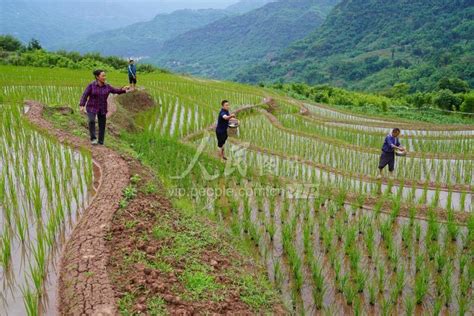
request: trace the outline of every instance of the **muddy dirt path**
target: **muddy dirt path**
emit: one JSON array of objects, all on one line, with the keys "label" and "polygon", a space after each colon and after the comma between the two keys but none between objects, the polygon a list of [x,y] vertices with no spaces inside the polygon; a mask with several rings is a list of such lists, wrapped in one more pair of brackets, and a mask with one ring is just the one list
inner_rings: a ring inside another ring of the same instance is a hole
[{"label": "muddy dirt path", "polygon": [[[78,221],[72,232],[70,239],[66,243],[61,254],[58,290],[58,313],[62,315],[116,315],[116,307],[114,293],[107,273],[106,266],[109,255],[104,239],[106,233],[109,229],[113,215],[118,208],[118,204],[122,195],[122,191],[127,185],[129,181],[129,170],[126,162],[114,151],[103,146],[99,146],[92,148],[88,140],[71,135],[64,131],[55,129],[51,123],[44,119],[42,115],[44,108],[43,104],[33,101],[26,101],[26,106],[30,108],[26,115],[31,123],[58,139],[61,143],[66,144],[76,149],[81,149],[85,148],[91,150],[93,159],[100,168],[101,179],[96,196]],[[111,114],[115,113],[112,108]]]}]

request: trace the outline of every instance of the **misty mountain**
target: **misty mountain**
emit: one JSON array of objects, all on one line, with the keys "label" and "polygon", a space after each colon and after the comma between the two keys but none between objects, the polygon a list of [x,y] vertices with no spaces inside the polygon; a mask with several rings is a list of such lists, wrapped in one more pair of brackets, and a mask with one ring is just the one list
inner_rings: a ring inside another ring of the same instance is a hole
[{"label": "misty mountain", "polygon": [[228,11],[211,9],[193,10],[185,9],[187,10],[179,10],[169,14],[160,14],[150,21],[137,23],[117,29],[102,32],[90,35],[81,40],[62,45],[60,48],[65,48],[82,52],[99,52],[106,55],[129,56],[149,56],[156,53],[160,49],[163,42],[194,28],[203,26],[229,15]]},{"label": "misty mountain", "polygon": [[169,13],[181,9],[224,8],[237,2],[237,0],[142,0],[134,1],[116,0],[0,0],[0,34],[10,34],[27,43],[32,38],[38,39],[45,48],[50,49],[67,48],[68,44],[83,39],[89,35],[123,27],[134,23],[151,20],[158,14]]},{"label": "misty mountain", "polygon": [[241,1],[226,8],[226,10],[232,12],[242,14],[253,10],[261,7],[270,2],[278,1],[276,0],[241,0]]},{"label": "misty mountain", "polygon": [[328,12],[339,1],[333,0],[283,0],[269,3],[264,6],[241,15],[224,18],[203,27],[192,30],[165,42],[161,51],[150,60],[161,66],[177,71],[219,78],[231,78],[235,72],[245,66],[260,62],[276,54],[296,40],[302,39],[316,29],[323,21]]},{"label": "misty mountain", "polygon": [[[55,48],[58,43],[69,41],[100,31],[121,27],[145,19],[149,19],[153,16],[148,10],[131,7],[130,2],[115,2],[99,0],[93,1],[37,1],[15,0],[0,0],[0,34],[10,34],[25,42],[33,38],[38,39],[45,48]],[[134,13],[130,14],[132,8]]]},{"label": "misty mountain", "polygon": [[[178,10],[168,14],[158,14],[151,21],[140,22],[116,29],[99,32],[55,46],[54,48],[59,49],[75,50],[81,52],[99,52],[106,55],[129,56],[141,57],[155,55],[160,51],[162,45],[165,41],[173,38],[190,30],[204,26],[222,18],[232,15],[240,14],[264,5],[273,0],[242,0],[232,5],[225,9]],[[186,5],[183,1],[182,5]]]}]

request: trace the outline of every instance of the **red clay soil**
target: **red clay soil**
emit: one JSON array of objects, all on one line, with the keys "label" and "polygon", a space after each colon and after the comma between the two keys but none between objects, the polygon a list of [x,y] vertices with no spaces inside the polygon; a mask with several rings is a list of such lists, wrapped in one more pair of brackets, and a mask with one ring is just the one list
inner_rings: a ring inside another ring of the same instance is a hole
[{"label": "red clay soil", "polygon": [[[98,146],[91,150],[93,159],[101,169],[101,180],[95,197],[89,206],[84,212],[73,230],[69,239],[66,243],[61,254],[58,290],[58,313],[62,315],[117,315],[114,294],[106,269],[107,260],[109,256],[104,237],[109,230],[111,221],[122,195],[123,190],[129,182],[129,170],[126,162],[114,151],[103,146]],[[90,144],[87,140],[71,135],[64,131],[55,129],[51,123],[44,119],[42,115],[44,107],[39,102],[27,101],[26,105],[30,107],[26,116],[34,125],[55,137],[63,144],[67,144],[75,149],[84,148],[92,149]]]},{"label": "red clay soil", "polygon": [[[224,239],[220,239],[219,246],[211,244],[200,251],[190,250],[186,255],[189,259],[198,253],[198,258],[193,259],[200,264],[212,268],[208,273],[225,289],[220,292],[222,299],[216,300],[207,298],[194,300],[186,299],[186,288],[182,280],[183,273],[188,265],[187,259],[179,259],[172,257],[160,257],[159,253],[174,243],[172,238],[144,238],[144,236],[153,236],[154,227],[168,227],[173,234],[196,233],[182,224],[183,216],[180,212],[175,210],[170,201],[162,192],[164,188],[158,188],[152,193],[146,193],[145,187],[147,183],[156,183],[151,172],[132,159],[128,161],[131,173],[140,177],[140,181],[137,185],[138,195],[131,200],[126,208],[117,212],[113,219],[107,242],[110,249],[110,256],[108,264],[108,270],[111,277],[117,301],[128,295],[133,296],[126,311],[138,314],[151,315],[147,305],[150,299],[159,298],[163,300],[165,311],[171,315],[253,315],[258,313],[241,300],[241,290],[233,277],[232,271],[258,271],[253,262],[238,255],[234,250],[224,255],[221,250],[228,242]],[[172,271],[165,272],[142,262],[160,262],[173,267]],[[284,308],[276,301],[271,308],[272,314],[279,315],[285,314]],[[132,256],[140,253],[140,262],[129,263],[126,258]],[[203,220],[202,225],[209,225]],[[237,268],[235,262],[239,262]]]}]

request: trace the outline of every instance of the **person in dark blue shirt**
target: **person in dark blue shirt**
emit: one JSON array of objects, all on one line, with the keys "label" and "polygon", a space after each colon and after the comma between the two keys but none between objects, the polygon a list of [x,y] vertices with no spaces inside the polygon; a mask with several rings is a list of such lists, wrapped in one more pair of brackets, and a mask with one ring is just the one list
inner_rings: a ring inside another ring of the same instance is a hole
[{"label": "person in dark blue shirt", "polygon": [[230,106],[229,101],[223,100],[221,103],[221,110],[220,110],[217,122],[216,133],[219,151],[219,155],[223,160],[227,160],[224,154],[224,146],[228,137],[227,130],[229,126],[229,121],[231,118],[235,118],[235,115],[229,113]]},{"label": "person in dark blue shirt", "polygon": [[392,176],[395,166],[395,148],[401,151],[405,151],[404,147],[401,146],[398,137],[400,134],[400,128],[394,128],[391,133],[386,136],[384,143],[382,147],[382,151],[379,163],[379,169],[380,173],[379,178],[383,177],[382,176],[382,171],[388,164],[390,173]]},{"label": "person in dark blue shirt", "polygon": [[135,64],[133,59],[130,59],[129,62],[128,69],[128,73],[129,81],[131,88],[131,90],[134,90],[137,82],[137,72]]}]

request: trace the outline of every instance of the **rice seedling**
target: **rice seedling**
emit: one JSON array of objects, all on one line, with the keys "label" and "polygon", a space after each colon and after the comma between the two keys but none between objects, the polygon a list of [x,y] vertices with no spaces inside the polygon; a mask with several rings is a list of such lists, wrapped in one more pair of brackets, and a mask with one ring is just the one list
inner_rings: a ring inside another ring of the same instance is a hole
[{"label": "rice seedling", "polygon": [[428,259],[431,261],[433,261],[440,250],[439,251],[439,246],[437,243],[431,242],[427,245],[427,251]]},{"label": "rice seedling", "polygon": [[395,289],[399,296],[400,295],[401,295],[405,287],[406,277],[405,268],[402,264],[401,268],[399,268],[397,269],[396,278]]},{"label": "rice seedling", "polygon": [[418,242],[420,242],[421,238],[421,226],[418,222],[416,225],[415,223],[415,240]]},{"label": "rice seedling", "polygon": [[368,254],[368,258],[371,259],[374,257],[375,237],[375,232],[372,225],[369,225],[367,229],[365,236],[364,234],[364,239]]},{"label": "rice seedling", "polygon": [[349,255],[351,249],[353,249],[355,245],[357,236],[357,228],[355,227],[350,227],[352,228],[347,228],[345,232],[344,245],[345,254],[348,255]]},{"label": "rice seedling", "polygon": [[360,265],[361,257],[361,253],[358,248],[359,247],[353,246],[347,250],[347,253],[349,257],[350,266],[352,271],[357,271]]},{"label": "rice seedling", "polygon": [[451,276],[449,272],[447,272],[444,278],[443,277],[444,281],[443,293],[445,301],[445,305],[448,309],[451,304],[453,293],[453,289],[452,284],[450,280],[450,276]]},{"label": "rice seedling", "polygon": [[352,305],[357,294],[357,292],[354,286],[353,286],[349,281],[345,283],[343,289],[343,293],[346,300],[346,303],[350,306]]},{"label": "rice seedling", "polygon": [[381,302],[381,315],[385,316],[389,316],[391,313],[391,311],[393,303],[390,299],[385,298],[385,296],[383,296]]},{"label": "rice seedling", "polygon": [[21,290],[23,298],[25,309],[28,316],[34,316],[38,315],[38,311],[39,299],[37,294],[32,292],[28,287],[26,287]]},{"label": "rice seedling", "polygon": [[326,230],[324,235],[323,244],[326,253],[328,253],[334,244],[333,242],[335,233],[331,230]]},{"label": "rice seedling", "polygon": [[11,254],[11,238],[10,233],[8,227],[4,227],[2,236],[1,237],[0,262],[4,269],[7,270],[10,264]]},{"label": "rice seedling", "polygon": [[324,298],[326,291],[325,278],[324,280],[323,270],[319,263],[315,260],[311,266],[311,267],[313,283],[313,299],[317,310],[321,310],[323,308],[324,304]]},{"label": "rice seedling", "polygon": [[378,292],[376,282],[375,283],[373,279],[368,286],[368,290],[369,304],[372,306],[374,306],[376,302]]},{"label": "rice seedling", "polygon": [[382,295],[385,289],[385,277],[386,279],[385,268],[384,266],[381,262],[377,267],[378,274],[378,278],[377,278],[379,293]]},{"label": "rice seedling", "polygon": [[340,242],[342,241],[345,228],[343,220],[341,217],[339,217],[335,219],[334,223],[335,233],[338,240]]},{"label": "rice seedling", "polygon": [[361,269],[355,272],[354,280],[355,286],[357,290],[357,293],[363,293],[365,289],[367,277],[367,272]]},{"label": "rice seedling", "polygon": [[443,305],[443,299],[441,297],[437,297],[434,302],[433,306],[432,315],[436,315],[436,316],[441,314],[441,312]]},{"label": "rice seedling", "polygon": [[440,227],[439,222],[438,222],[435,214],[434,211],[430,210],[429,213],[427,232],[427,239],[431,240],[432,241],[437,241],[439,237]]},{"label": "rice seedling", "polygon": [[405,315],[408,316],[413,316],[415,311],[415,301],[413,297],[414,296],[408,295],[405,298],[404,304],[405,308]]},{"label": "rice seedling", "polygon": [[280,261],[277,261],[274,266],[275,283],[276,283],[278,289],[281,291],[281,286],[284,279],[282,270],[281,269]]},{"label": "rice seedling", "polygon": [[429,289],[429,273],[428,269],[424,266],[423,266],[419,274],[417,274],[415,278],[414,293],[416,302],[419,306],[423,301]]},{"label": "rice seedling", "polygon": [[458,311],[458,315],[462,316],[467,315],[468,315],[470,307],[470,302],[468,297],[458,295],[457,298]]},{"label": "rice seedling", "polygon": [[385,244],[388,256],[388,262],[392,264],[394,272],[396,271],[397,267],[396,263],[398,262],[398,250],[393,239],[388,239]]},{"label": "rice seedling", "polygon": [[391,219],[388,219],[380,225],[380,232],[382,240],[384,240],[386,244],[389,244],[391,242],[392,238],[392,225],[393,223]]},{"label": "rice seedling", "polygon": [[408,249],[412,243],[412,231],[409,224],[408,224],[401,226],[401,236],[403,245],[405,249]]},{"label": "rice seedling", "polygon": [[272,220],[267,224],[266,225],[266,229],[269,235],[271,241],[273,241],[275,236],[276,228],[275,224]]},{"label": "rice seedling", "polygon": [[454,242],[457,241],[459,233],[459,226],[455,223],[454,214],[452,211],[449,211],[448,214],[448,221],[446,225],[447,234],[448,234],[450,239]]},{"label": "rice seedling", "polygon": [[435,264],[438,274],[442,273],[444,269],[448,263],[448,258],[445,250],[441,249],[435,254]]},{"label": "rice seedling", "polygon": [[343,293],[344,295],[344,291],[348,285],[349,281],[349,275],[347,274],[342,274],[342,272],[339,276],[339,277],[336,282],[336,288],[339,293]]}]

